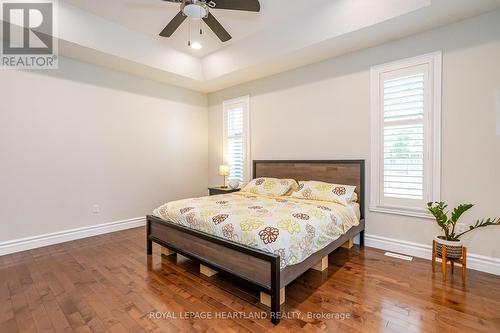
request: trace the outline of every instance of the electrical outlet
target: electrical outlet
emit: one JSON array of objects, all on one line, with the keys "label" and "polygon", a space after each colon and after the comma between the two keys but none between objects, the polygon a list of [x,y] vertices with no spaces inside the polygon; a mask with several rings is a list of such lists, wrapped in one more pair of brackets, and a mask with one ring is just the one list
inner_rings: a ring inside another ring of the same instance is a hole
[{"label": "electrical outlet", "polygon": [[94,204],[92,207],[92,213],[95,214],[99,214],[100,212],[100,206],[98,204]]},{"label": "electrical outlet", "polygon": [[461,233],[467,230],[467,225],[463,223],[457,223],[456,226],[455,230],[457,233]]}]

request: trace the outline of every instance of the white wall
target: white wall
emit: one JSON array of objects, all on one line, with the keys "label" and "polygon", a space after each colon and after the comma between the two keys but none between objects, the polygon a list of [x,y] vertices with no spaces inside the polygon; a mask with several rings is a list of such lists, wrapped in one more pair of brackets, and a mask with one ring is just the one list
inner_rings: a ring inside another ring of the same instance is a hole
[{"label": "white wall", "polygon": [[[472,211],[463,217],[464,222],[471,223],[475,218],[500,215],[500,136],[496,135],[496,97],[500,90],[500,10],[443,28],[340,57],[214,93],[209,95],[209,184],[219,184],[221,180],[217,175],[217,165],[222,161],[222,100],[251,94],[251,150],[253,159],[342,159],[361,158],[367,160],[367,186],[370,180],[370,66],[443,49],[442,160],[442,198],[452,206],[466,201],[477,204]],[[438,231],[433,220],[366,212],[367,234],[429,245]],[[500,227],[492,227],[487,230],[476,231],[464,239],[471,253],[500,258]]]},{"label": "white wall", "polygon": [[[479,217],[500,215],[500,171],[500,137],[496,130],[500,90],[500,10],[450,26],[210,94],[206,95],[63,58],[57,71],[0,71],[0,243],[21,238],[143,216],[165,201],[206,194],[206,184],[219,185],[222,179],[217,176],[217,168],[222,159],[222,100],[251,94],[252,158],[257,159],[334,159],[363,158],[367,160],[367,186],[370,179],[370,127],[369,72],[370,66],[438,50],[443,50],[442,198],[452,205],[469,201],[477,204],[463,221],[470,222]],[[367,234],[428,245],[438,230],[431,220],[367,212]],[[500,227],[471,233],[465,240],[472,254],[500,258]],[[93,204],[101,205],[101,213],[92,214]],[[500,259],[494,262],[500,267]]]},{"label": "white wall", "polygon": [[[26,72],[5,70],[0,72],[0,242],[142,216],[166,201],[205,194],[207,183],[207,95],[138,78],[99,67],[61,58],[59,70]],[[92,214],[93,204],[100,204],[101,214]]]}]

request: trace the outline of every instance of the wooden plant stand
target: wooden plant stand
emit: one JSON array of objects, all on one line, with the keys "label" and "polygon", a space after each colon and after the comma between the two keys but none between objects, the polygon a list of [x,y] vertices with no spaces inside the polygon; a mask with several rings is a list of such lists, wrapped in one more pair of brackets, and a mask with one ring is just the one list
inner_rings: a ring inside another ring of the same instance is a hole
[{"label": "wooden plant stand", "polygon": [[[456,259],[446,258],[446,245],[441,245],[442,247],[441,255],[442,263],[441,268],[442,266],[442,277],[443,281],[446,281],[447,262],[450,262],[451,266],[451,270],[452,276],[454,273],[454,267],[455,263],[461,264],[462,268],[462,282],[465,282],[466,278],[467,254],[467,250],[466,246],[462,247],[462,256],[460,259]],[[436,259],[438,256],[436,249],[436,243],[433,239],[432,254],[432,272],[435,273],[435,267]]]}]

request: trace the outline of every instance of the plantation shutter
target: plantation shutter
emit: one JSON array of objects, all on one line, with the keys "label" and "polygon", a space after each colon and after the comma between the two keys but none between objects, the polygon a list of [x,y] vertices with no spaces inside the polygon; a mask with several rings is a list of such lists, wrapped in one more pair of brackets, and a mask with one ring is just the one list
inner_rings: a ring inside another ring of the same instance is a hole
[{"label": "plantation shutter", "polygon": [[371,155],[372,159],[371,176],[370,211],[422,217],[432,217],[425,208],[428,201],[440,201],[440,186],[441,88],[442,55],[440,51],[424,55],[375,66],[371,68],[371,123],[372,137]]},{"label": "plantation shutter", "polygon": [[234,107],[227,110],[227,141],[226,145],[227,153],[226,157],[230,172],[229,179],[235,179],[243,183],[244,177],[244,112],[243,107]]},{"label": "plantation shutter", "polygon": [[238,180],[241,184],[249,180],[250,172],[249,141],[249,96],[246,96],[223,102],[224,126],[224,161],[229,167],[229,174],[228,179],[233,179]]},{"label": "plantation shutter", "polygon": [[383,85],[383,193],[384,197],[423,200],[424,190],[424,112],[425,102],[424,85],[425,75],[423,72],[384,80]]}]

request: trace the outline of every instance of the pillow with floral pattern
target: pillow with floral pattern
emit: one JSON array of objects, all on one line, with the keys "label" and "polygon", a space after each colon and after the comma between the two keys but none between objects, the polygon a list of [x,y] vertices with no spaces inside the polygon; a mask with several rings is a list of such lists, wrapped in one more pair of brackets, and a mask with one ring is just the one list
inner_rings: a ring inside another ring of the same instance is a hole
[{"label": "pillow with floral pattern", "polygon": [[297,190],[291,194],[291,197],[313,200],[329,201],[341,204],[345,206],[353,200],[354,196],[355,186],[335,184],[317,181],[299,181],[299,186]]},{"label": "pillow with floral pattern", "polygon": [[253,180],[244,187],[241,191],[256,194],[264,195],[281,196],[285,195],[289,192],[294,190],[298,188],[298,185],[296,181],[292,179],[283,179],[262,177]]}]

